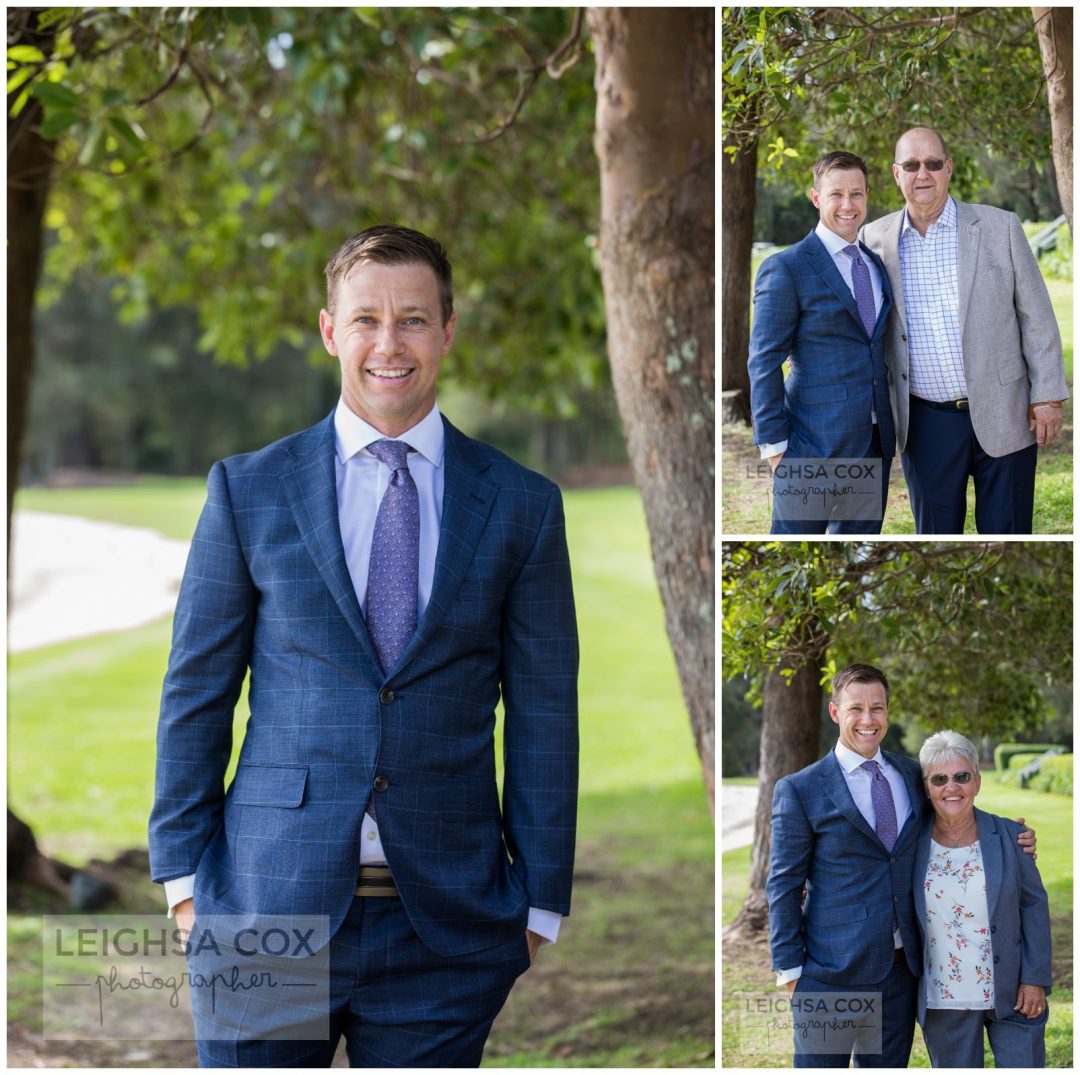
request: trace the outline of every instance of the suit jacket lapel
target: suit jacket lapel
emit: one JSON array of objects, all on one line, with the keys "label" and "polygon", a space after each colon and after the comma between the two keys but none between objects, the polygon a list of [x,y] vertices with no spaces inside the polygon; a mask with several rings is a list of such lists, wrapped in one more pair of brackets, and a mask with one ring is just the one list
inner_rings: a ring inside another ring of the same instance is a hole
[{"label": "suit jacket lapel", "polygon": [[874,829],[872,829],[855,804],[840,765],[832,750],[826,760],[832,762],[826,766],[822,777],[826,793],[834,804],[854,827],[873,841],[884,853],[884,846]]},{"label": "suit jacket lapel", "polygon": [[993,815],[987,814],[977,808],[974,810],[982,857],[988,909],[988,916],[990,923],[995,920],[996,905],[1001,891],[1002,863],[1002,856],[996,820]]},{"label": "suit jacket lapel", "polygon": [[958,260],[958,320],[962,339],[964,327],[977,267],[980,238],[980,230],[978,221],[967,205],[957,201]]},{"label": "suit jacket lapel", "polygon": [[884,332],[890,308],[893,302],[892,291],[888,274],[880,258],[860,241],[859,245],[861,250],[877,269],[881,278],[882,298],[882,303],[875,326],[873,338],[877,338],[880,334]]},{"label": "suit jacket lapel", "polygon": [[886,228],[883,235],[881,258],[890,283],[893,306],[906,334],[904,296],[899,254],[899,238],[905,212],[901,210],[895,227]]},{"label": "suit jacket lapel", "polygon": [[806,255],[812,266],[819,275],[824,283],[854,319],[859,327],[865,331],[853,293],[844,280],[832,257],[816,233],[811,232],[806,247]]},{"label": "suit jacket lapel", "polygon": [[473,558],[476,547],[490,514],[498,488],[483,475],[490,463],[476,450],[473,442],[462,434],[443,417],[446,440],[444,462],[445,470],[443,504],[432,593],[416,632],[402,654],[398,667],[404,665],[423,647],[446,617],[462,578]]},{"label": "suit jacket lapel", "polygon": [[909,832],[918,833],[922,818],[922,793],[921,788],[910,766],[902,764],[899,756],[890,752],[882,751],[883,758],[900,773],[904,782],[908,794],[910,811],[907,820],[898,833],[897,844],[906,839]]},{"label": "suit jacket lapel", "polygon": [[328,418],[311,429],[289,448],[296,464],[283,477],[283,485],[303,540],[317,569],[365,653],[378,669],[382,668],[363,617],[346,562],[339,523],[336,485],[333,411]]},{"label": "suit jacket lapel", "polygon": [[[919,826],[914,859],[914,868],[916,872],[914,879],[914,898],[916,917],[916,922],[926,922],[926,903],[925,868],[929,861],[930,851],[931,829],[932,825],[928,819]],[[922,875],[918,875],[921,869]]]}]

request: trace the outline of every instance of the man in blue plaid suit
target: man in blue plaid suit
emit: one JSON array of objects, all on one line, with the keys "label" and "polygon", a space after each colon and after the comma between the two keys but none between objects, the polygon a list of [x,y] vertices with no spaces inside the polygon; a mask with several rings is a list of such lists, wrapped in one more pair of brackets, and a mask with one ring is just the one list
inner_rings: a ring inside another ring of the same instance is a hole
[{"label": "man in blue plaid suit", "polygon": [[[796,1067],[847,1067],[853,1055],[855,1067],[907,1067],[913,1038],[922,947],[914,908],[913,875],[915,849],[927,800],[918,762],[880,748],[888,728],[888,682],[882,670],[858,663],[839,671],[833,679],[829,713],[839,730],[837,745],[821,761],[777,781],[773,795],[770,869],[767,884],[773,969],[792,999]],[[844,1012],[865,1011],[871,999],[875,1018],[868,1015],[858,1033],[849,1026]],[[836,1025],[824,1031],[823,1004],[835,1005]],[[1018,841],[1034,854],[1034,834],[1026,829]],[[817,1033],[802,1033],[812,1025]]]},{"label": "man in blue plaid suit", "polygon": [[[879,258],[856,239],[867,210],[868,184],[865,163],[852,153],[833,152],[815,162],[810,196],[820,215],[818,226],[802,241],[767,258],[760,267],[755,284],[749,367],[754,439],[773,471],[773,533],[879,533],[888,493],[888,476],[895,443],[884,350],[886,325],[892,300],[889,279]],[[818,519],[803,509],[796,514],[788,505],[800,504],[808,483],[801,475],[824,466],[840,466],[842,480],[857,469],[862,480],[852,494],[837,496]],[[790,362],[790,374],[784,379],[783,363]]]},{"label": "man in blue plaid suit", "polygon": [[[325,421],[265,448],[214,464],[179,597],[159,722],[156,796],[150,823],[151,870],[185,930],[211,916],[324,916],[329,940],[329,1033],[325,1040],[275,1040],[251,1027],[221,1041],[196,1012],[202,1066],[328,1066],[343,1035],[352,1066],[477,1066],[494,1017],[542,942],[554,942],[569,907],[575,836],[577,772],[577,635],[561,500],[557,486],[453,428],[434,402],[439,362],[451,346],[455,328],[449,260],[439,243],[410,229],[378,225],[346,241],[327,265],[328,301],[319,318],[324,344],[342,365],[342,400]],[[390,592],[389,608],[412,609],[399,653],[385,648],[371,618],[387,540],[415,548],[412,581]],[[225,789],[234,708],[248,672],[250,713],[233,782]],[[415,507],[380,538],[378,514],[392,487],[407,490]],[[495,708],[504,702],[504,778],[500,809],[494,754]],[[387,441],[407,441],[406,464],[383,464]]]}]

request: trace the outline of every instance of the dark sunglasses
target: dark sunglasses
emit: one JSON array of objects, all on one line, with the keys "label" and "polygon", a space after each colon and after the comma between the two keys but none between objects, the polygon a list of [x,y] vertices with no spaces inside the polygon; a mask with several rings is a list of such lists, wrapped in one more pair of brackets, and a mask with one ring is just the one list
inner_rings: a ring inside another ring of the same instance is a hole
[{"label": "dark sunglasses", "polygon": [[929,159],[924,161],[910,160],[904,161],[899,164],[903,171],[910,173],[914,173],[918,171],[920,167],[924,165],[928,171],[933,172],[941,171],[945,165],[945,160],[939,159]]},{"label": "dark sunglasses", "polygon": [[951,778],[946,774],[935,774],[927,778],[928,783],[936,787],[943,787],[951,780],[961,785],[966,784],[972,779],[972,774],[967,771],[960,771],[953,774]]}]

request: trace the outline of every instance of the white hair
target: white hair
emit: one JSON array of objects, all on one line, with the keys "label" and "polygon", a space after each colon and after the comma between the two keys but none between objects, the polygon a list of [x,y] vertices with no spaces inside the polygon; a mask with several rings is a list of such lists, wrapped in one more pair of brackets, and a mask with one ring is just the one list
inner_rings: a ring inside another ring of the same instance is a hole
[{"label": "white hair", "polygon": [[919,753],[919,759],[924,777],[930,767],[956,760],[961,760],[970,765],[973,774],[979,774],[978,753],[973,743],[963,735],[949,730],[944,730],[931,735],[924,743]]}]

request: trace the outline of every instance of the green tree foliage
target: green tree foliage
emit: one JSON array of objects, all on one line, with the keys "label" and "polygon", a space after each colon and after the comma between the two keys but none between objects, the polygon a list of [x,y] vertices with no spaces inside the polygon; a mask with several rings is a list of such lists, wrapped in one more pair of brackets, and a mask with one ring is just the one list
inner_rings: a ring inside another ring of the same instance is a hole
[{"label": "green tree foliage", "polygon": [[950,728],[973,737],[1002,737],[1040,727],[1048,712],[1047,692],[1053,685],[1071,682],[1072,635],[1071,630],[1072,550],[1067,543],[932,543],[771,542],[726,544],[723,553],[723,677],[748,676],[755,701],[768,671],[786,660],[791,670],[824,645],[826,657],[819,670],[823,684],[843,665],[857,661],[879,664],[890,675],[892,716],[901,722],[910,713],[927,730]]},{"label": "green tree foliage", "polygon": [[[448,372],[493,397],[521,397],[551,413],[572,413],[581,395],[607,385],[601,289],[593,247],[598,211],[592,141],[593,96],[586,44],[575,40],[550,63],[570,34],[573,12],[567,9],[58,9],[58,46],[52,57],[16,56],[14,74],[45,106],[45,127],[57,140],[60,168],[46,221],[57,237],[47,259],[51,298],[78,266],[117,280],[115,295],[128,318],[144,317],[152,303],[193,307],[202,327],[200,346],[224,362],[266,357],[281,341],[322,357],[315,321],[324,297],[321,268],[338,242],[375,221],[399,221],[443,237],[455,262],[459,331]],[[497,140],[490,140],[517,105],[524,84],[532,93]]]},{"label": "green tree foliage", "polygon": [[727,152],[759,139],[759,170],[797,170],[804,181],[814,160],[825,151],[845,149],[860,154],[870,168],[873,201],[881,208],[896,208],[902,203],[889,174],[895,140],[904,129],[921,124],[941,130],[954,161],[953,189],[962,197],[970,197],[984,180],[975,156],[982,149],[1011,161],[1034,163],[1042,171],[1051,160],[1050,125],[1042,64],[1031,8],[728,8],[724,10],[723,121]]}]

